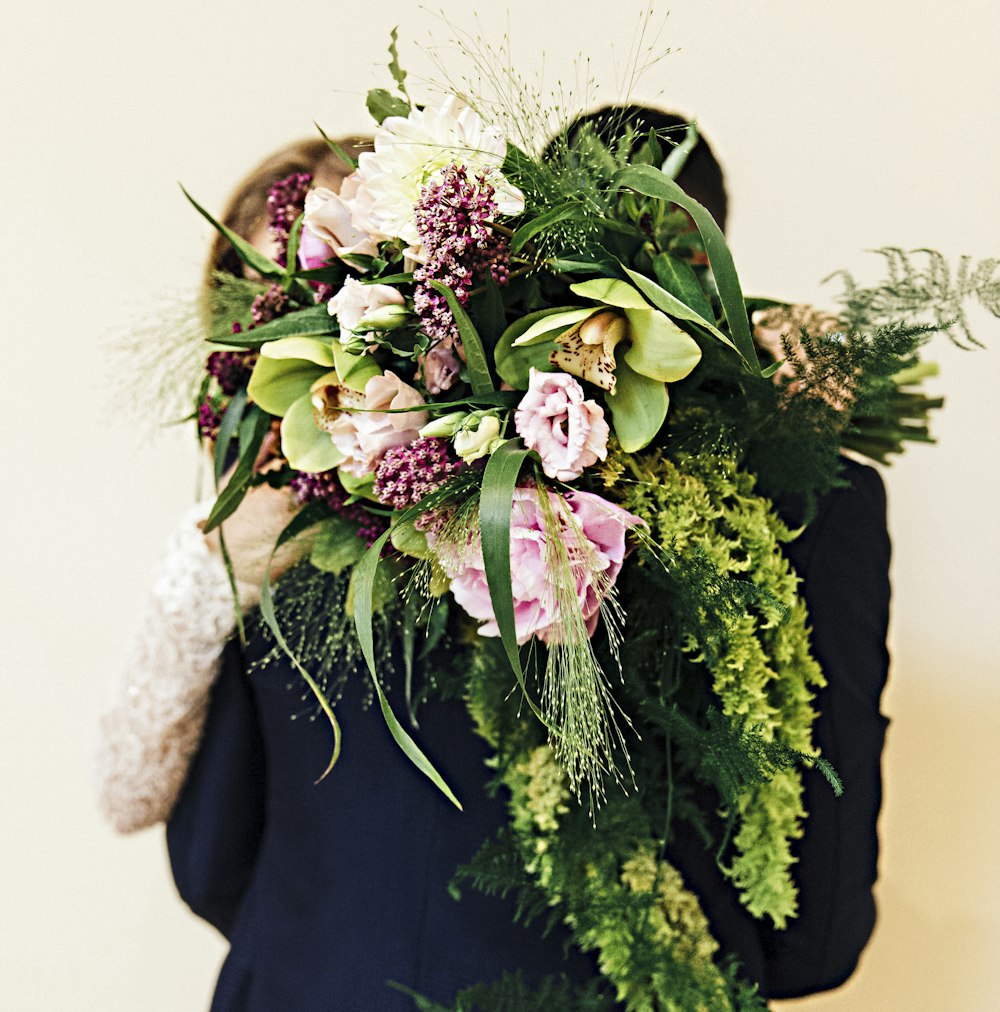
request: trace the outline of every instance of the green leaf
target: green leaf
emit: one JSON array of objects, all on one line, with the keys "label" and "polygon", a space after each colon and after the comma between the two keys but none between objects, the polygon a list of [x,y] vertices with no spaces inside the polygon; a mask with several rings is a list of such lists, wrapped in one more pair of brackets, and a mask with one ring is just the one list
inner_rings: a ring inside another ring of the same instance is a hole
[{"label": "green leaf", "polygon": [[345,456],[333,443],[329,434],[316,426],[310,394],[308,392],[290,405],[284,415],[280,426],[282,451],[291,466],[297,470],[314,473],[330,470],[344,461]]},{"label": "green leaf", "polygon": [[672,180],[661,171],[650,166],[629,166],[616,176],[614,182],[617,188],[628,187],[646,195],[677,204],[690,214],[701,235],[713,273],[734,343],[749,370],[759,374],[759,367],[741,287],[732,257],[721,230],[708,211],[699,203],[691,198]]},{"label": "green leaf", "polygon": [[704,318],[690,307],[645,276],[626,267],[625,272],[640,290],[660,309],[674,318],[694,323],[735,351],[739,351],[730,337],[720,330],[709,320]]},{"label": "green leaf", "polygon": [[332,347],[332,354],[339,380],[342,385],[358,393],[364,393],[368,381],[374,376],[381,375],[381,370],[372,355],[355,355],[349,352],[338,343],[334,343]]},{"label": "green leaf", "polygon": [[569,274],[601,274],[606,277],[617,277],[621,269],[616,261],[604,247],[593,244],[592,246],[565,252],[546,261],[547,265],[553,269]]},{"label": "green leaf", "polygon": [[[382,564],[376,569],[372,592],[372,604],[373,612],[378,613],[383,612],[397,594],[395,579],[396,573],[392,572],[392,564],[390,560],[382,560]],[[356,567],[351,572],[344,608],[347,615],[353,617],[355,613],[355,600],[357,573]],[[367,546],[362,546],[362,558],[367,550]]]},{"label": "green leaf", "polygon": [[430,283],[433,288],[445,297],[456,323],[462,342],[471,384],[474,394],[483,394],[495,389],[480,337],[464,309],[459,303],[452,289],[438,281],[432,280]]},{"label": "green leaf", "polygon": [[414,523],[396,523],[393,527],[390,540],[394,548],[401,554],[420,559],[428,558],[434,556],[428,545],[427,537],[424,532],[417,529]]},{"label": "green leaf", "polygon": [[216,485],[220,482],[231,442],[241,422],[247,403],[247,392],[246,388],[239,388],[233,396],[220,424],[213,455],[213,464],[214,478]]},{"label": "green leaf", "polygon": [[220,524],[236,510],[249,488],[257,455],[264,438],[270,427],[270,416],[258,408],[252,411],[243,421],[241,426],[240,453],[239,459],[230,479],[213,506],[203,528],[206,534]]},{"label": "green leaf", "polygon": [[357,168],[357,160],[351,156],[335,141],[330,138],[316,122],[314,125],[327,145],[334,155],[348,166],[352,170]]},{"label": "green leaf", "polygon": [[304,213],[300,213],[295,220],[290,231],[285,255],[286,269],[286,276],[283,286],[286,293],[296,279],[296,271],[298,250],[304,221]]},{"label": "green leaf", "polygon": [[499,338],[506,326],[506,316],[502,297],[498,286],[491,276],[487,274],[482,292],[470,301],[470,317],[483,342],[485,348],[494,349]]},{"label": "green leaf", "polygon": [[606,305],[624,309],[650,309],[649,303],[639,293],[634,286],[615,278],[597,278],[571,285],[570,290],[580,296]]},{"label": "green leaf", "polygon": [[557,345],[550,339],[534,343],[527,346],[514,346],[514,342],[529,328],[546,316],[562,310],[544,310],[526,315],[509,326],[501,335],[497,343],[494,355],[497,372],[501,379],[519,391],[527,389],[531,367],[550,372],[549,356]]},{"label": "green leaf", "polygon": [[[341,751],[341,731],[332,707],[318,685],[289,647],[279,626],[274,608],[270,582],[270,559],[261,589],[260,612],[279,646],[288,657],[314,695],[331,725],[334,741],[331,759],[317,782],[325,778],[335,766]],[[327,507],[320,503],[312,503],[296,515],[283,530],[276,541],[271,553],[271,561],[277,549],[314,525],[327,515]]]},{"label": "green leaf", "polygon": [[615,393],[606,395],[606,401],[612,415],[614,431],[623,450],[628,453],[636,452],[649,444],[659,431],[666,417],[669,401],[669,395],[663,382],[640,374],[633,370],[622,355],[618,359],[615,371],[616,381]]},{"label": "green leaf", "polygon": [[538,718],[544,721],[540,710],[528,694],[521,662],[517,640],[510,567],[510,530],[514,491],[524,462],[530,451],[517,447],[518,439],[510,439],[490,455],[483,476],[480,503],[480,529],[484,567],[494,612],[504,649],[523,695]]},{"label": "green leaf", "polygon": [[659,253],[653,260],[653,269],[657,280],[666,291],[677,298],[703,318],[710,321],[713,317],[713,311],[691,264],[667,253]]},{"label": "green leaf", "polygon": [[601,307],[555,307],[529,314],[510,326],[507,333],[517,332],[510,343],[521,348],[541,340],[554,338],[556,330],[561,332],[597,313]]},{"label": "green leaf", "polygon": [[310,555],[310,562],[316,568],[336,575],[359,562],[367,549],[363,541],[357,537],[357,524],[339,516],[334,516],[323,522],[317,533]]},{"label": "green leaf", "polygon": [[[396,718],[390,706],[377,676],[374,654],[374,641],[372,621],[374,612],[373,601],[376,574],[382,551],[390,537],[391,527],[373,543],[352,572],[353,601],[355,620],[359,641],[375,687],[381,711],[392,736],[403,752],[420,771],[431,780],[453,804],[461,810],[462,806],[444,780]],[[433,493],[420,503],[401,514],[400,521],[415,519],[435,497]]]},{"label": "green leaf", "polygon": [[263,277],[279,280],[285,276],[285,269],[260,252],[249,242],[218,221],[207,211],[181,186],[182,191],[187,199],[202,216],[221,234],[229,241],[242,261],[255,270]]},{"label": "green leaf", "polygon": [[698,134],[696,122],[692,122],[687,125],[683,140],[675,147],[671,151],[660,167],[660,171],[672,180],[675,180],[683,169],[690,155],[698,143]]},{"label": "green leaf", "polygon": [[393,285],[398,284],[412,283],[414,280],[414,276],[413,272],[401,272],[399,273],[358,279],[360,284],[364,285],[381,284]]},{"label": "green leaf", "polygon": [[280,338],[306,336],[334,336],[339,334],[339,326],[335,318],[330,316],[325,304],[307,308],[286,315],[248,331],[230,335],[213,335],[212,343],[243,348],[256,348]]},{"label": "green leaf", "polygon": [[400,91],[404,95],[408,94],[405,84],[407,72],[402,69],[399,63],[397,46],[398,30],[398,26],[392,29],[390,33],[390,44],[388,49],[391,59],[388,65],[388,69],[393,79],[396,83]]},{"label": "green leaf", "polygon": [[409,102],[393,95],[385,89],[372,89],[367,93],[366,106],[369,112],[379,125],[389,116],[397,116],[406,117],[409,113],[411,108]]},{"label": "green leaf", "polygon": [[374,474],[370,473],[360,478],[343,469],[339,474],[339,480],[347,492],[353,497],[370,499],[377,502],[373,492]]},{"label": "green leaf", "polygon": [[541,214],[517,228],[510,240],[510,251],[514,254],[519,253],[528,242],[538,234],[545,231],[558,222],[573,218],[583,218],[583,209],[578,201],[570,201],[555,206],[545,211]]}]

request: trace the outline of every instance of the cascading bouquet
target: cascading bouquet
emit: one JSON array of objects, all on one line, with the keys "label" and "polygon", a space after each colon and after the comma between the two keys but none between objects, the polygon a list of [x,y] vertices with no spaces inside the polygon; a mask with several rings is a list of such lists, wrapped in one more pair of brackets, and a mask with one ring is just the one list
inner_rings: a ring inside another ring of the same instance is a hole
[{"label": "cascading bouquet", "polygon": [[[699,904],[665,855],[672,818],[701,824],[721,809],[720,865],[752,915],[782,925],[797,911],[790,845],[804,825],[800,767],[816,764],[840,787],[811,742],[813,691],[824,677],[810,654],[806,614],[780,545],[792,537],[769,500],[785,492],[813,498],[835,484],[842,449],[883,461],[907,440],[928,440],[927,415],[938,403],[918,388],[933,369],[918,358],[928,334],[964,328],[963,301],[971,297],[998,313],[996,262],[963,263],[954,280],[938,255],[886,250],[890,280],[868,289],[848,278],[837,315],[744,296],[722,233],[710,214],[674,182],[696,137],[691,130],[678,142],[623,120],[563,132],[538,155],[514,146],[463,97],[421,107],[411,102],[393,49],[394,90],[369,94],[378,131],[337,194],[298,175],[275,183],[268,206],[279,251],[273,260],[202,212],[229,240],[255,280],[217,276],[214,345],[196,410],[200,433],[213,441],[219,494],[206,526],[222,525],[257,482],[289,486],[302,507],[277,544],[310,533],[310,559],[262,595],[261,612],[277,648],[288,653],[331,723],[335,764],[340,746],[331,630],[351,620],[381,712],[405,755],[455,803],[459,803],[396,713],[413,709],[419,691],[464,696],[478,730],[496,752],[497,782],[509,791],[510,826],[462,873],[485,888],[523,891],[525,908],[553,912],[596,959],[617,1000],[630,1009],[764,1007],[719,954]],[[314,616],[314,643],[291,637],[280,606],[313,578],[348,582],[345,611]],[[413,670],[444,638],[464,651],[461,665],[427,666],[426,685],[415,689]],[[384,684],[386,663],[406,676],[391,706]],[[375,633],[390,612],[400,632],[389,647]],[[271,468],[258,468],[266,445],[273,445]]]}]

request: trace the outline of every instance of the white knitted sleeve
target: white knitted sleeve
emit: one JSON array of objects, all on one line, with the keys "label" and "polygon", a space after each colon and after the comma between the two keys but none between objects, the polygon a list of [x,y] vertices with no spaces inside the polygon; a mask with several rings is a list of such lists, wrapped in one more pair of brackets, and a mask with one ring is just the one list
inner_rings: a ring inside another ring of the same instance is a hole
[{"label": "white knitted sleeve", "polygon": [[[236,623],[231,589],[223,562],[210,551],[197,524],[208,512],[203,503],[189,511],[169,541],[167,552],[157,568],[145,608],[128,652],[125,666],[112,687],[100,721],[95,766],[96,790],[100,809],[119,832],[129,833],[169,818],[201,738],[211,687],[217,673],[220,654]],[[258,603],[259,589],[249,584],[239,584],[240,602],[244,610]]]}]

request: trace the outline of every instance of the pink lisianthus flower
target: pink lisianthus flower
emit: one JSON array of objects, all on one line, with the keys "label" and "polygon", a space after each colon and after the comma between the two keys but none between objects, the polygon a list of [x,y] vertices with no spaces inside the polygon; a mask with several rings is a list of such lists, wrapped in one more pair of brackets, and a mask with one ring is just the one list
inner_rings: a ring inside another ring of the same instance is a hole
[{"label": "pink lisianthus flower", "polygon": [[368,379],[365,389],[365,411],[342,412],[328,428],[333,443],[346,457],[339,467],[358,478],[363,478],[374,472],[380,458],[388,448],[409,444],[419,437],[419,429],[428,422],[429,416],[427,411],[408,411],[390,415],[387,410],[418,407],[425,403],[419,392],[405,383],[391,371]]},{"label": "pink lisianthus flower", "polygon": [[321,240],[339,257],[357,254],[373,256],[377,254],[377,244],[370,234],[356,227],[352,222],[352,212],[358,196],[359,178],[355,171],[342,181],[339,194],[325,187],[315,187],[306,194],[303,230],[303,238],[309,236]]},{"label": "pink lisianthus flower", "polygon": [[[545,512],[538,489],[520,487],[514,491],[510,536],[511,580],[517,641],[522,644],[535,635],[545,643],[558,642],[567,628],[572,629],[574,617],[562,615],[553,570],[557,558],[565,554],[575,590],[575,599],[588,636],[594,635],[601,605],[611,592],[627,553],[626,532],[643,523],[639,518],[596,495],[572,490],[561,496],[544,489],[566,550],[555,554],[547,541]],[[478,631],[483,637],[500,635],[488,587],[479,535],[468,545],[450,544],[435,533],[428,533],[428,542],[449,580],[454,598],[470,616],[483,622]]]},{"label": "pink lisianthus flower", "polygon": [[378,284],[364,284],[353,278],[347,278],[342,287],[328,303],[328,310],[331,315],[337,316],[340,327],[340,339],[342,344],[347,344],[353,336],[353,332],[365,316],[385,307],[393,305],[401,306],[406,303],[402,294],[390,285]]},{"label": "pink lisianthus flower", "polygon": [[566,482],[579,478],[585,469],[607,456],[607,443],[610,431],[601,407],[594,400],[585,400],[583,388],[574,377],[562,372],[544,372],[531,367],[528,390],[515,411],[515,428],[527,447],[538,452],[544,473],[551,478]]},{"label": "pink lisianthus flower", "polygon": [[299,244],[297,254],[298,261],[302,269],[309,270],[322,267],[334,257],[333,252],[328,244],[303,228],[300,234]]}]

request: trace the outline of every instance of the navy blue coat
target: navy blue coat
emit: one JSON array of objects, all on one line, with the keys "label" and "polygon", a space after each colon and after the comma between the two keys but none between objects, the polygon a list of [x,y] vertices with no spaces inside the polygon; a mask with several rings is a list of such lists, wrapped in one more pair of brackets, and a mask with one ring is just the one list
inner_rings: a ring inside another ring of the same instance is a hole
[{"label": "navy blue coat", "polygon": [[[470,983],[494,980],[505,970],[521,970],[529,982],[559,971],[581,982],[594,973],[592,958],[574,949],[561,929],[548,936],[513,924],[510,904],[466,888],[459,902],[446,888],[457,868],[506,820],[503,803],[485,796],[487,748],[474,734],[462,703],[434,703],[423,710],[418,740],[466,806],[461,814],[401,756],[378,714],[362,712],[356,683],[337,707],[345,745],[335,772],[314,785],[328,758],[330,739],[326,722],[289,719],[299,705],[292,672],[275,668],[244,674],[264,645],[252,641],[244,657],[234,644],[226,648],[201,747],[167,829],[168,847],[178,891],[195,912],[217,926],[232,942],[213,1003],[215,1010],[388,1010],[413,1008],[412,1000],[386,986],[392,980],[443,1003]],[[813,629],[813,649],[830,683],[819,695],[815,738],[844,781],[845,795],[837,799],[818,773],[806,772],[807,832],[797,849],[801,915],[784,931],[771,930],[748,915],[700,841],[680,830],[671,856],[701,899],[716,936],[769,997],[792,997],[837,986],[851,974],[874,926],[881,751],[886,723],[878,706],[887,671],[888,555],[884,488],[875,470],[848,462],[844,472],[851,486],[828,493],[805,534],[786,549],[802,580]],[[796,504],[784,505],[785,518],[796,520]]]}]

